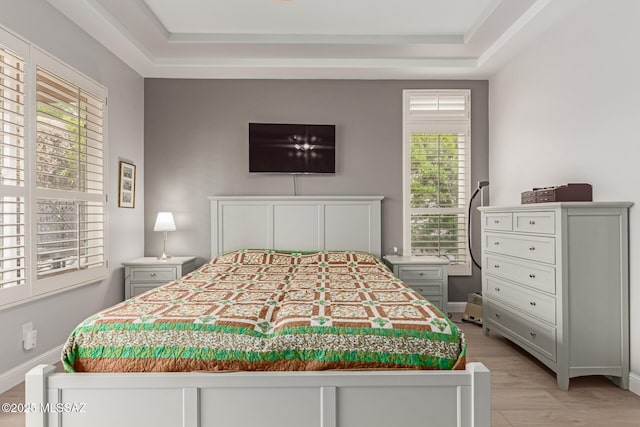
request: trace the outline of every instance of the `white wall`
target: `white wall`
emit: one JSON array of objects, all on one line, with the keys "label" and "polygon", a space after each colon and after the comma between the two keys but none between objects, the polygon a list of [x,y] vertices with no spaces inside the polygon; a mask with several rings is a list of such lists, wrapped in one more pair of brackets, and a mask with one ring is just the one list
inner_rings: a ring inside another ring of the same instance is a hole
[{"label": "white wall", "polygon": [[559,23],[525,52],[511,62],[490,79],[490,132],[489,159],[491,204],[519,204],[520,193],[530,188],[574,182],[592,183],[594,201],[631,201],[635,203],[630,212],[631,348],[632,390],[640,395],[640,271],[637,255],[640,251],[640,140],[639,136],[640,112],[640,57],[638,53],[640,4],[637,0],[587,0],[567,19]]},{"label": "white wall", "polygon": [[[0,390],[15,378],[19,378],[19,373],[15,368],[32,360],[58,346],[62,345],[70,332],[78,323],[91,314],[123,299],[123,271],[119,263],[126,259],[144,255],[144,228],[143,157],[144,81],[141,77],[43,0],[0,0],[0,24],[37,45],[108,88],[109,93],[108,156],[109,177],[108,177],[110,237],[109,259],[110,263],[110,277],[105,281],[0,311]],[[138,165],[138,184],[135,209],[117,209],[118,160],[127,160]],[[38,346],[29,352],[22,349],[22,324],[31,320],[38,331]]]}]

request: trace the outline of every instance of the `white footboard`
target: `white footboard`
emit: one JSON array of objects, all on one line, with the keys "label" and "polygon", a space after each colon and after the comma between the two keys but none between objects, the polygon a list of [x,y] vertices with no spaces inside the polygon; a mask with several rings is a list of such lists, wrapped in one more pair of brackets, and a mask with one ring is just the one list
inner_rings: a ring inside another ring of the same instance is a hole
[{"label": "white footboard", "polygon": [[172,427],[225,426],[332,427],[387,426],[490,427],[490,372],[481,363],[468,363],[466,371],[344,371],[261,373],[246,372],[232,373],[137,373],[128,374],[54,373],[53,366],[39,365],[26,375],[26,404],[32,410],[26,417],[26,427],[117,426],[121,427],[146,425]]}]

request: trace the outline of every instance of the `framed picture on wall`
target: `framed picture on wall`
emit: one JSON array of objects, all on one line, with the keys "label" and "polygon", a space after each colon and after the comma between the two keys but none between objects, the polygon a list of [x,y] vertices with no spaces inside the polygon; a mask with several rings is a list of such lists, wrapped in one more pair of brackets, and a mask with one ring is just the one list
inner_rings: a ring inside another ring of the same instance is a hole
[{"label": "framed picture on wall", "polygon": [[119,176],[119,191],[118,206],[124,208],[135,208],[135,203],[136,166],[132,164],[122,161],[120,161]]}]

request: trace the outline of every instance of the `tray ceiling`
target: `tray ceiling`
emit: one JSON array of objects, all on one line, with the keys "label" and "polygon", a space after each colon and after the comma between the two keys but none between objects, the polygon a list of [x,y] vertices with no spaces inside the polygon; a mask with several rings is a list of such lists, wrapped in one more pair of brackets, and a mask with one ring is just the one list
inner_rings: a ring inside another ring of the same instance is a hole
[{"label": "tray ceiling", "polygon": [[189,78],[338,78],[365,79],[486,78],[555,22],[565,16],[579,4],[579,0],[252,0],[47,0],[144,77]]}]

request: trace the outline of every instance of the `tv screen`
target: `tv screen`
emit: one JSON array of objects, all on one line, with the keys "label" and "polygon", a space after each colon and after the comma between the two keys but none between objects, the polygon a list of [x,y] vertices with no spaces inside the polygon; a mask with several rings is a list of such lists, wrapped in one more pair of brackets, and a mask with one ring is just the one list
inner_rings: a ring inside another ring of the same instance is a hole
[{"label": "tv screen", "polygon": [[335,173],[335,125],[309,124],[281,124],[249,123],[249,172],[305,174],[303,173]]}]

